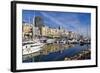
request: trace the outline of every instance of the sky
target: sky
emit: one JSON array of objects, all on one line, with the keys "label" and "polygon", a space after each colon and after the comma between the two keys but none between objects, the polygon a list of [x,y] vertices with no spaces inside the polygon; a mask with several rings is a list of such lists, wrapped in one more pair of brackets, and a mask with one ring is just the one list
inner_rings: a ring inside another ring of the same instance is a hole
[{"label": "sky", "polygon": [[89,13],[84,13],[80,12],[82,13],[76,12],[62,12],[48,11],[43,11],[29,10],[23,10],[22,13],[22,21],[24,22],[33,24],[34,22],[34,18],[35,16],[39,16],[42,17],[43,21],[44,21],[44,25],[49,27],[52,28],[58,28],[60,25],[60,27],[69,31],[77,32],[78,33],[85,36],[89,36],[90,38],[91,32],[91,14]]}]

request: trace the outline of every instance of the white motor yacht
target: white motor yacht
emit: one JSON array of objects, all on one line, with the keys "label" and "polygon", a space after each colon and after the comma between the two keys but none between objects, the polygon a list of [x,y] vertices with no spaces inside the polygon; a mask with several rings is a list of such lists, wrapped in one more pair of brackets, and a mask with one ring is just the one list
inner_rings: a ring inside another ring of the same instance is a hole
[{"label": "white motor yacht", "polygon": [[55,39],[47,39],[47,43],[50,43],[48,44],[53,43],[55,42]]},{"label": "white motor yacht", "polygon": [[31,43],[33,42],[28,42],[24,44],[22,48],[23,50],[23,55],[30,54],[38,51],[42,49],[41,47],[43,47],[44,43],[36,42]]}]

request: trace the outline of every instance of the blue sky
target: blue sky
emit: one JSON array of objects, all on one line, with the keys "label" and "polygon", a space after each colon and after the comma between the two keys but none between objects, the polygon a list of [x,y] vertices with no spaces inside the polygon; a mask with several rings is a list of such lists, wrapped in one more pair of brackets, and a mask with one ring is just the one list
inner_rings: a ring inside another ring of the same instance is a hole
[{"label": "blue sky", "polygon": [[34,10],[36,11],[32,10],[23,10],[22,13],[22,21],[26,22],[27,23],[33,23],[34,17],[37,16],[41,16],[43,18],[44,24],[45,25],[52,28],[58,28],[59,26],[63,28],[64,29],[75,32],[79,32],[78,33],[83,35],[86,36],[90,36],[91,31],[90,26],[91,28],[91,14],[89,13],[84,13],[70,12],[61,12],[47,11],[38,11]]}]

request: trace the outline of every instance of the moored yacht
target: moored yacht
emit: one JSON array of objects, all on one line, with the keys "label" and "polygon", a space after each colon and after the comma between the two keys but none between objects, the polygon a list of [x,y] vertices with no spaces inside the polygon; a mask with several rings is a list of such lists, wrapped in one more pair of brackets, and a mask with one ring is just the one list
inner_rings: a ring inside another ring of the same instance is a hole
[{"label": "moored yacht", "polygon": [[55,41],[55,39],[47,39],[46,43],[47,42],[49,44],[56,42]]},{"label": "moored yacht", "polygon": [[23,48],[22,46],[23,51],[23,55],[25,55],[33,53],[38,51],[42,49],[41,47],[43,47],[44,43],[37,42],[33,42],[27,41],[27,44],[26,42],[24,43],[23,41]]}]

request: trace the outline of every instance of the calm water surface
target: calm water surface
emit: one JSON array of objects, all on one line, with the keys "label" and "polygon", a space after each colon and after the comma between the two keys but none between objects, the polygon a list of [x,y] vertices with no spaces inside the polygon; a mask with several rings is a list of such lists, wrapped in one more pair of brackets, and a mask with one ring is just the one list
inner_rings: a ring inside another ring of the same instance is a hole
[{"label": "calm water surface", "polygon": [[75,45],[71,44],[70,45],[66,44],[62,45],[64,44],[47,44],[43,46],[40,51],[33,53],[29,55],[24,55],[23,57],[23,61],[24,63],[31,62],[39,62],[54,61],[62,61],[66,58],[64,57],[71,57],[75,55],[84,50],[90,49],[90,45],[85,45],[81,46],[83,45],[73,44]]}]

